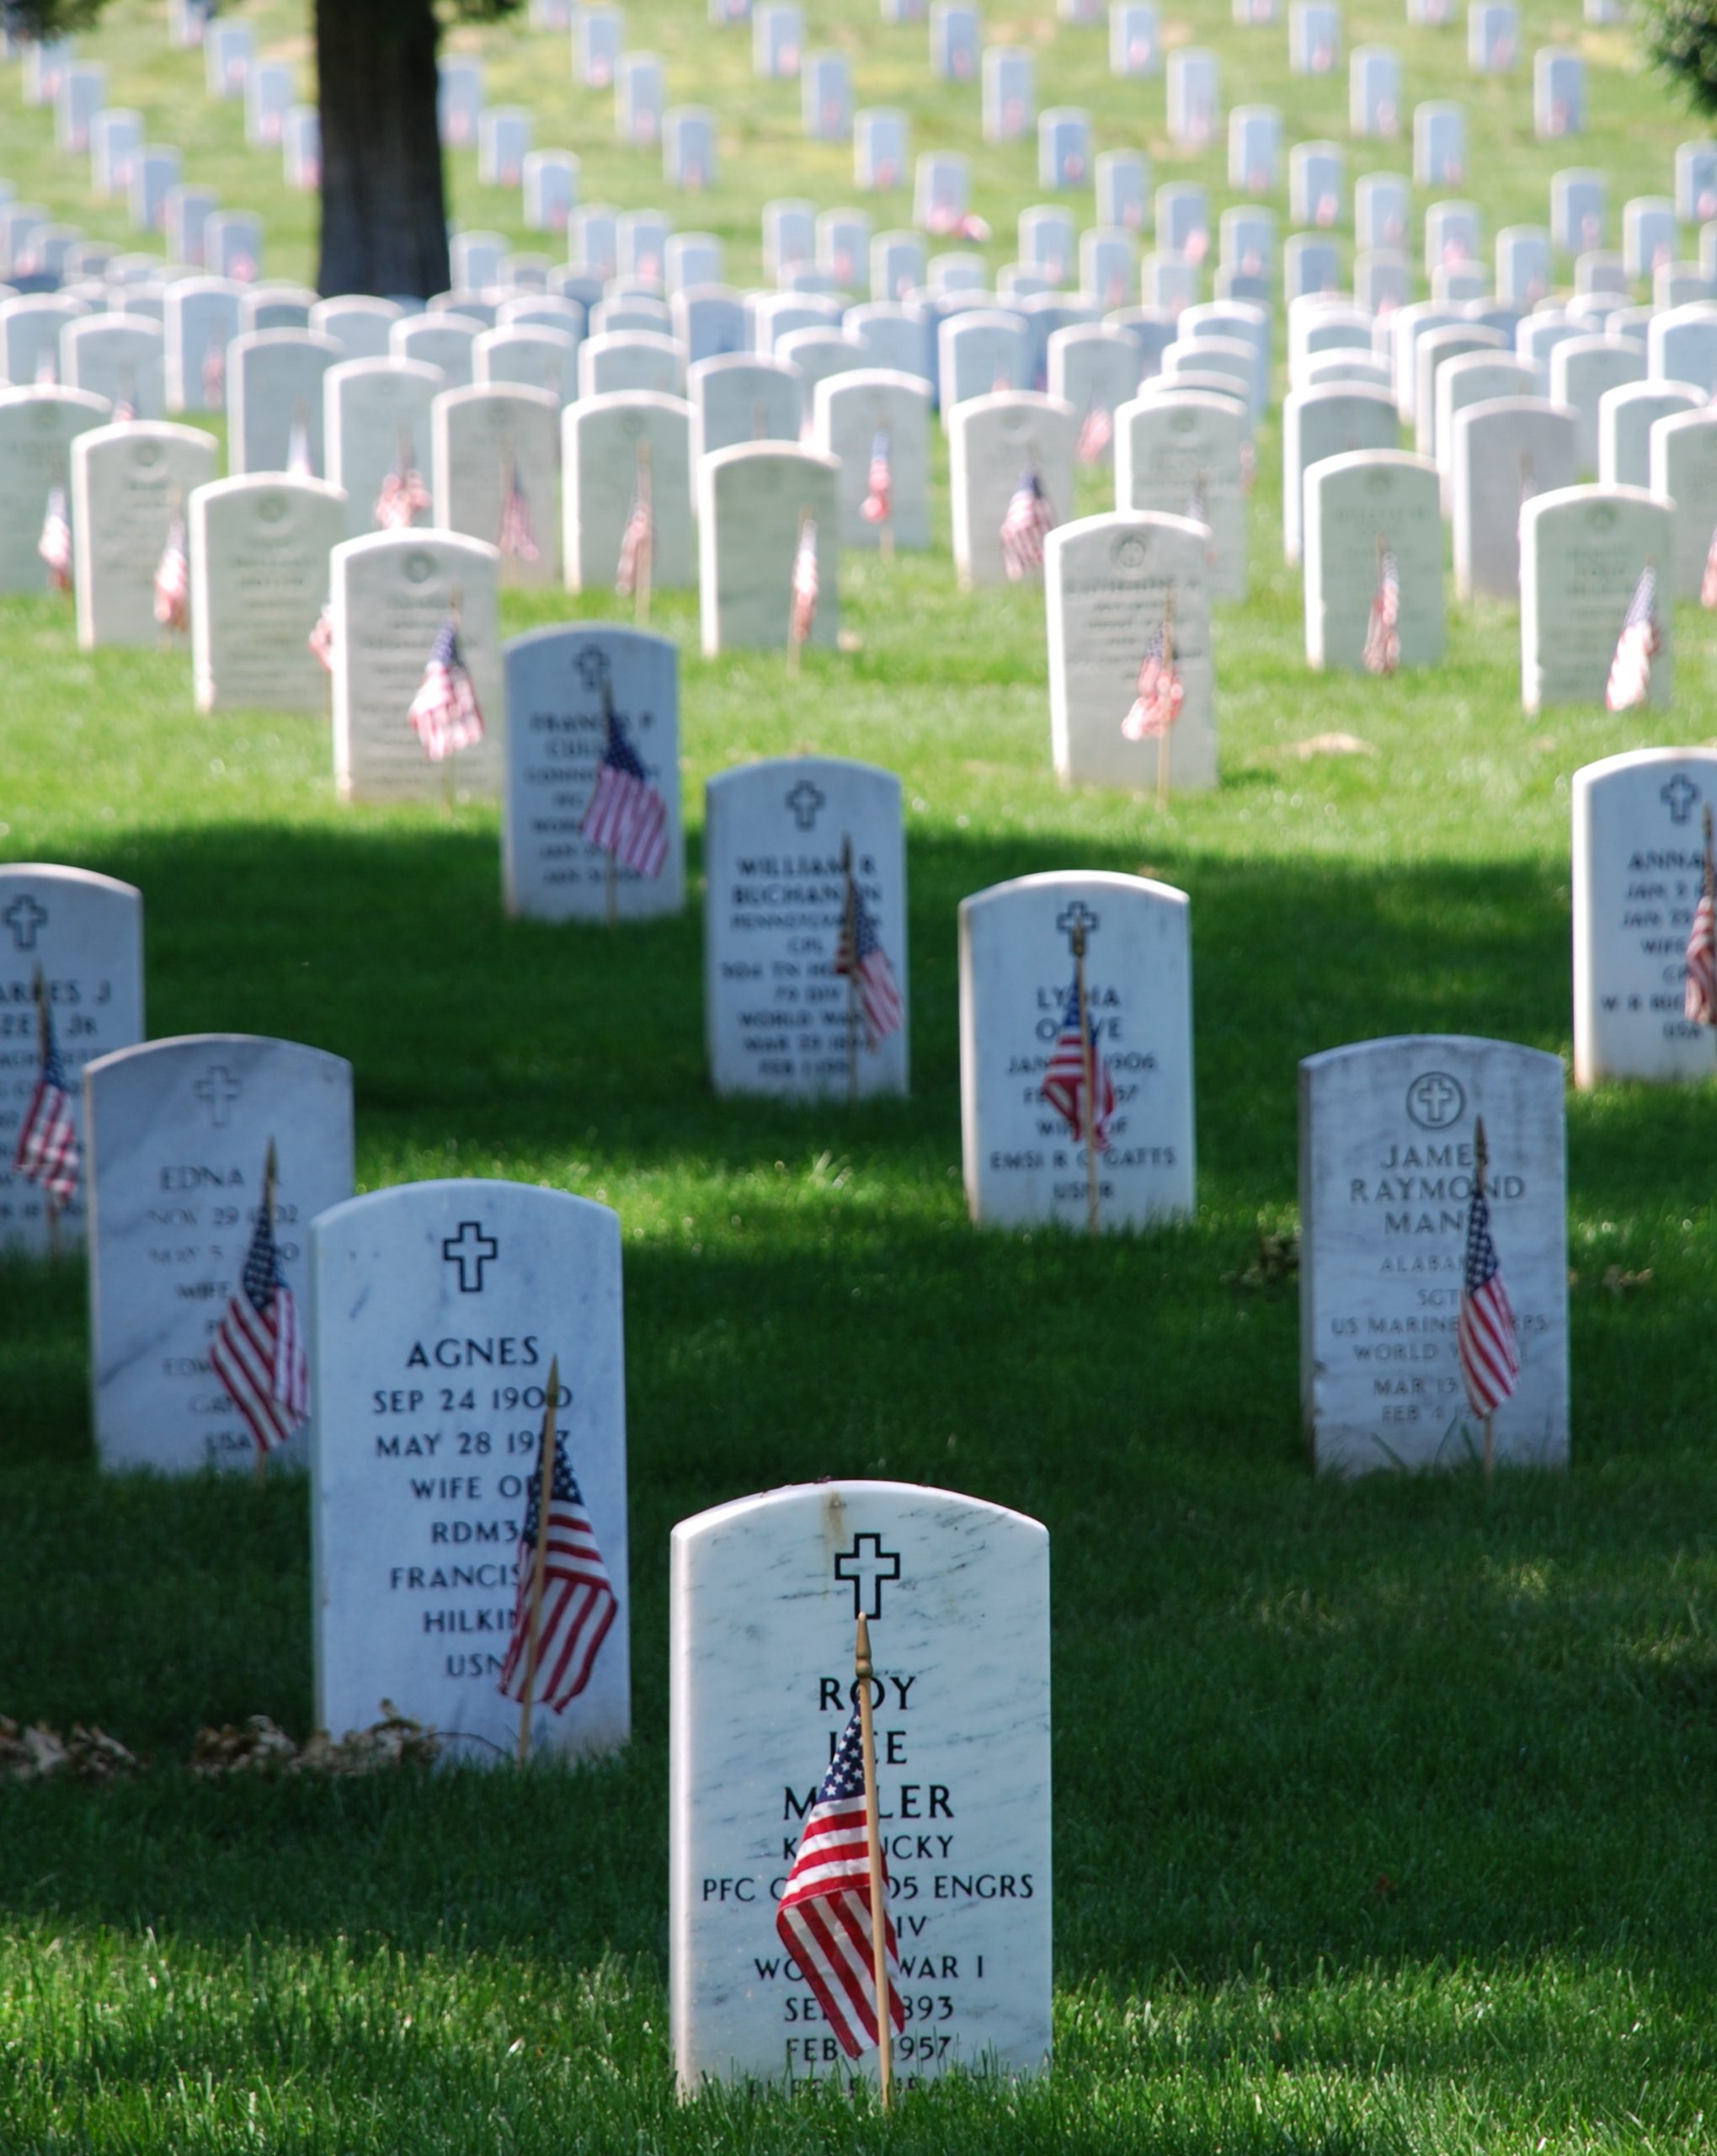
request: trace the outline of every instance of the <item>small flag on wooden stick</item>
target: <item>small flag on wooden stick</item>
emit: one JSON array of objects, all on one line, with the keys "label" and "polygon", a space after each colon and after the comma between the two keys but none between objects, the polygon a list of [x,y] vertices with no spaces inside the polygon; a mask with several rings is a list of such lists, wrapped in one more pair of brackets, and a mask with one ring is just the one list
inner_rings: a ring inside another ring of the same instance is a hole
[{"label": "small flag on wooden stick", "polygon": [[47,569],[51,590],[65,594],[72,589],[72,550],[67,492],[65,485],[56,483],[51,488],[37,550]]},{"label": "small flag on wooden stick", "polygon": [[260,1460],[285,1444],[308,1416],[307,1358],[295,1297],[289,1286],[275,1236],[277,1163],[275,1148],[270,1141],[265,1161],[263,1197],[237,1288],[230,1299],[209,1352],[211,1363],[253,1436]]},{"label": "small flag on wooden stick", "polygon": [[157,625],[172,634],[183,634],[189,630],[189,598],[190,588],[185,522],[183,514],[175,510],[161,558],[156,568],[153,585],[153,614]]},{"label": "small flag on wooden stick", "polygon": [[1707,804],[1704,816],[1704,851],[1702,892],[1696,908],[1686,951],[1685,1017],[1689,1022],[1709,1027],[1717,1027],[1717,870],[1714,870],[1712,808]]},{"label": "small flag on wooden stick", "polygon": [[1656,611],[1656,574],[1654,563],[1648,561],[1642,571],[1619,633],[1607,685],[1605,701],[1608,710],[1619,712],[1641,707],[1650,700],[1653,660],[1661,648],[1661,634]]},{"label": "small flag on wooden stick", "polygon": [[620,547],[616,586],[617,595],[636,599],[636,617],[640,627],[648,623],[655,543],[651,445],[646,440],[638,444],[632,500]]},{"label": "small flag on wooden stick", "polygon": [[483,712],[461,649],[457,611],[450,606],[426,664],[424,679],[409,709],[409,718],[430,761],[440,761],[483,740],[485,729]]},{"label": "small flag on wooden stick", "polygon": [[1482,1117],[1475,1125],[1472,1189],[1458,1321],[1458,1353],[1464,1390],[1471,1411],[1484,1419],[1485,1466],[1487,1480],[1494,1466],[1493,1417],[1496,1409],[1514,1394],[1520,1374],[1517,1325],[1501,1273],[1491,1230],[1489,1203],[1485,1184],[1489,1157]]},{"label": "small flag on wooden stick", "polygon": [[790,670],[797,675],[802,649],[811,636],[821,590],[815,518],[808,511],[801,514],[798,538],[792,571],[790,591],[789,652]]},{"label": "small flag on wooden stick", "polygon": [[1384,536],[1378,535],[1377,542],[1377,579],[1361,656],[1366,670],[1377,675],[1392,675],[1399,668],[1400,655],[1400,590],[1397,560]]},{"label": "small flag on wooden stick", "polygon": [[1009,581],[1021,581],[1042,568],[1044,560],[1044,540],[1058,520],[1036,470],[1029,465],[1025,467],[1009,500],[999,531],[1004,566]]},{"label": "small flag on wooden stick", "polygon": [[376,528],[385,531],[410,530],[419,515],[431,510],[431,495],[414,462],[413,446],[408,430],[401,428],[396,465],[383,478],[372,512]]},{"label": "small flag on wooden stick", "polygon": [[797,1963],[846,2056],[855,2059],[872,2045],[879,2050],[880,2084],[885,2105],[892,2088],[892,2036],[907,2025],[894,1926],[886,1913],[887,1877],[882,1849],[870,1702],[872,1673],[866,1619],[861,1615],[856,1661],[856,1701],[808,1817],[776,1910],[776,1930],[785,1949]]},{"label": "small flag on wooden stick", "polygon": [[49,1207],[51,1228],[56,1228],[58,1207],[76,1196],[81,1176],[81,1150],[73,1116],[72,1094],[55,1037],[45,975],[38,965],[32,992],[36,1008],[39,1057],[38,1077],[21,1123],[13,1164],[15,1171],[43,1190]]}]

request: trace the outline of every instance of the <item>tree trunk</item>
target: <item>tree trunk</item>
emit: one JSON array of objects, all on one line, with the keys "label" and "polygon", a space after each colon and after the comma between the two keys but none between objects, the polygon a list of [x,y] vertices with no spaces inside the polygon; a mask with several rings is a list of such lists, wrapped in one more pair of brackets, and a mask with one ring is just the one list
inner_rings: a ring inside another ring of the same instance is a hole
[{"label": "tree trunk", "polygon": [[422,300],[448,288],[450,272],[439,119],[438,27],[431,0],[315,0],[322,166],[322,227],[318,289],[324,296],[353,293]]}]

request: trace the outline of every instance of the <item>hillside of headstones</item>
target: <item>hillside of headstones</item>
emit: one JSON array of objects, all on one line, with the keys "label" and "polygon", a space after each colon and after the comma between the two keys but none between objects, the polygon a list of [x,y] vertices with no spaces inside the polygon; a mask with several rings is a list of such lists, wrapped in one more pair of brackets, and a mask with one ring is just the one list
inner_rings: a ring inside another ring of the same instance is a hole
[{"label": "hillside of headstones", "polygon": [[[1698,993],[1717,751],[1676,744],[1672,604],[1717,597],[1717,145],[1666,152],[1659,194],[1618,201],[1602,170],[1556,170],[1537,223],[1491,227],[1460,101],[1415,95],[1422,41],[1464,35],[1441,0],[1408,0],[1397,45],[1345,47],[1338,6],[1237,0],[1235,19],[1307,77],[1346,73],[1347,139],[1308,141],[1197,45],[1167,45],[1157,6],[1063,0],[1056,36],[1032,48],[991,40],[978,6],[879,0],[982,144],[1018,157],[1040,191],[996,262],[968,154],[915,147],[908,115],[871,102],[864,57],[809,47],[816,7],[710,0],[707,37],[746,40],[758,77],[798,81],[808,141],[851,146],[850,188],[765,207],[761,286],[729,284],[722,238],[696,224],[733,151],[691,69],[631,46],[624,9],[535,0],[528,29],[637,157],[637,206],[585,200],[579,159],[531,109],[488,103],[481,57],[443,60],[441,134],[518,198],[534,247],[458,228],[445,292],[323,296],[270,278],[264,217],[199,180],[196,156],[109,102],[99,40],[22,46],[5,93],[51,108],[67,169],[131,217],[132,248],[93,241],[0,181],[0,592],[58,595],[81,644],[168,653],[198,711],[280,712],[328,729],[327,782],[341,803],[499,803],[495,914],[605,929],[699,910],[707,1082],[715,1093],[844,1104],[911,1089],[913,995],[902,778],[887,763],[807,753],[740,764],[685,799],[680,649],[651,617],[655,592],[696,592],[700,652],[840,664],[842,557],[920,557],[953,604],[999,585],[1043,623],[1043,782],[1155,801],[1220,787],[1224,627],[1249,604],[1248,504],[1261,453],[1281,456],[1282,558],[1302,579],[1305,675],[1436,672],[1458,608],[1517,611],[1517,704],[1631,713],[1638,744],[1570,773],[1574,1085],[1710,1083],[1717,1012]],[[354,1070],[314,1043],[223,1033],[157,1039],[145,1024],[148,894],[72,863],[0,863],[0,1249],[39,1262],[87,1246],[92,1422],[103,1470],[252,1469],[260,1444],[216,1353],[264,1226],[294,1308],[308,1389],[267,1467],[309,1475],[317,1716],[332,1732],[369,1724],[384,1700],[467,1762],[611,1750],[631,1733],[622,1241],[609,1207],[507,1181],[425,1181],[355,1196]],[[975,1497],[888,1483],[835,1482],[749,1497],[682,1522],[672,1545],[672,2036],[680,2081],[856,2072],[805,2004],[773,1919],[800,1829],[850,1709],[854,1620],[876,1625],[878,1769],[909,2020],[895,2056],[914,2079],[984,2059],[1035,2072],[1050,2045],[1048,1546],[1039,1523]],[[1319,1472],[1570,1465],[1564,1070],[1533,1048],[1431,1032],[1329,1044],[1300,1065],[1301,1395],[1308,1458]],[[973,1229],[1147,1235],[1197,1206],[1191,900],[1121,862],[1003,880],[958,906],[959,1153]],[[611,1598],[575,1692],[519,1701],[511,1660],[547,1430],[563,1448]],[[315,191],[321,154],[301,69],[259,53],[248,23],[173,0],[169,36],[292,189]],[[1603,83],[1572,38],[1525,52],[1511,4],[1464,10],[1467,65],[1570,157]],[[1226,151],[1227,192],[1171,178],[1058,96],[1058,55],[1087,36],[1177,148]],[[1483,1209],[1511,1301],[1518,1367],[1487,1406],[1462,1349]],[[14,1160],[53,1059],[82,1176],[60,1193]],[[609,616],[504,634],[512,590],[613,595]],[[738,1698],[698,1680],[742,1624],[760,1643]],[[702,827],[701,885],[687,876],[687,814]]]}]

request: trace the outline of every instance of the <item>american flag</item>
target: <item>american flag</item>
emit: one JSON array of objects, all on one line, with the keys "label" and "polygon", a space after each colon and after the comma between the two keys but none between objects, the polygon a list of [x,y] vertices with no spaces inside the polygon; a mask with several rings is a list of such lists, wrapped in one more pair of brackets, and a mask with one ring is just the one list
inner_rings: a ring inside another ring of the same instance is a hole
[{"label": "american flag", "polygon": [[662,792],[649,780],[646,768],[605,687],[605,738],[595,787],[581,824],[581,835],[591,843],[613,856],[616,862],[647,878],[659,875],[668,854],[668,808]]},{"label": "american flag", "polygon": [[1090,1135],[1099,1151],[1107,1147],[1117,1101],[1112,1076],[1088,1017],[1084,1035],[1080,1028],[1079,984],[1076,977],[1069,990],[1061,1028],[1055,1042],[1040,1094],[1066,1121],[1076,1142],[1087,1135],[1085,1106],[1085,1054],[1088,1041],[1096,1113]]},{"label": "american flag", "polygon": [[1393,675],[1399,666],[1400,653],[1399,628],[1400,594],[1398,565],[1392,549],[1383,547],[1379,552],[1377,584],[1371,606],[1362,656],[1365,669],[1378,675]]},{"label": "american flag", "polygon": [[1608,710],[1619,712],[1645,705],[1650,696],[1652,660],[1662,646],[1656,606],[1656,579],[1655,567],[1648,563],[1641,574],[1618,637],[1608,677],[1605,699]]},{"label": "american flag", "polygon": [[331,599],[325,600],[308,638],[309,648],[325,670],[331,674],[333,669],[333,652],[334,635]]},{"label": "american flag", "polygon": [[1703,573],[1699,603],[1706,609],[1717,608],[1717,528],[1714,528]]},{"label": "american flag", "polygon": [[1113,439],[1113,422],[1109,410],[1099,402],[1093,401],[1085,412],[1076,445],[1076,455],[1079,462],[1089,464],[1099,463],[1108,453]]},{"label": "american flag", "polygon": [[1705,849],[1702,892],[1694,915],[1685,955],[1686,973],[1684,1015],[1689,1022],[1706,1027],[1717,1027],[1717,873],[1713,873],[1711,812],[1708,807],[1705,815]]},{"label": "american flag", "polygon": [[524,563],[535,563],[541,554],[529,507],[515,462],[509,462],[504,488],[504,499],[498,542],[502,557]]},{"label": "american flag", "polygon": [[1469,1406],[1476,1416],[1488,1416],[1515,1391],[1520,1372],[1516,1325],[1491,1234],[1488,1202],[1482,1184],[1482,1150],[1475,1165],[1458,1324],[1458,1348],[1461,1373]]},{"label": "american flag", "polygon": [[[536,1624],[536,1696],[558,1714],[585,1688],[618,1609],[618,1602],[570,1464],[563,1434],[557,1431],[548,1506],[542,1592]],[[540,1518],[541,1469],[540,1463],[529,1477],[526,1513],[517,1549],[517,1585],[511,1636],[499,1684],[504,1696],[522,1702],[531,1649],[531,1605]]]},{"label": "american flag", "polygon": [[1035,470],[1028,466],[1021,473],[999,529],[1004,565],[1009,580],[1019,581],[1042,567],[1044,559],[1043,538],[1055,527],[1056,515]]},{"label": "american flag", "polygon": [[816,614],[820,589],[816,525],[813,518],[803,517],[792,573],[792,632],[794,641],[802,645],[809,641]]},{"label": "american flag", "polygon": [[628,518],[621,536],[615,589],[618,595],[629,598],[637,593],[644,564],[653,556],[654,542],[653,512],[650,492],[641,467],[637,476]]},{"label": "american flag", "polygon": [[1149,642],[1138,675],[1134,702],[1121,723],[1123,737],[1134,742],[1165,734],[1178,718],[1184,702],[1184,686],[1176,666],[1166,613]]},{"label": "american flag", "polygon": [[313,478],[315,474],[311,447],[307,418],[301,407],[295,414],[290,431],[286,464],[288,475],[296,478]]},{"label": "american flag", "polygon": [[456,617],[450,611],[438,634],[425,668],[424,678],[408,712],[427,756],[435,762],[481,742],[484,737],[484,721],[473,685],[461,652]]},{"label": "american flag", "polygon": [[[776,1913],[777,1935],[810,1986],[849,2058],[878,2041],[866,1804],[861,1713],[856,1705],[808,1817]],[[883,1910],[890,2018],[897,2031],[906,2026],[895,1928]]]},{"label": "american flag", "polygon": [[206,349],[202,365],[202,383],[204,403],[208,409],[217,412],[225,406],[226,358],[224,346],[216,342]]},{"label": "american flag", "polygon": [[210,1351],[210,1361],[252,1433],[259,1451],[265,1454],[285,1444],[307,1419],[308,1410],[307,1359],[295,1298],[287,1283],[274,1230],[272,1177],[269,1178],[237,1289],[227,1304]]},{"label": "american flag", "polygon": [[867,1047],[874,1051],[904,1024],[904,1007],[893,969],[873,918],[865,903],[856,878],[849,865],[846,874],[845,902],[834,969],[835,975],[856,980]]},{"label": "american flag", "polygon": [[51,488],[37,551],[48,569],[50,588],[57,592],[69,592],[72,586],[72,549],[66,488],[57,483]]},{"label": "american flag", "polygon": [[185,526],[183,515],[175,515],[154,574],[153,609],[156,623],[171,632],[182,633],[188,630],[189,579]]},{"label": "american flag", "polygon": [[867,491],[860,511],[864,520],[883,525],[892,520],[892,483],[891,439],[888,429],[879,428],[874,435],[867,476]]},{"label": "american flag", "polygon": [[419,471],[414,466],[410,442],[402,444],[398,462],[382,480],[373,510],[375,525],[381,530],[409,530],[419,515],[432,507],[431,496]]},{"label": "american flag", "polygon": [[13,1165],[16,1171],[63,1203],[76,1195],[81,1171],[81,1153],[64,1067],[55,1040],[45,985],[39,975],[36,990],[40,1014],[41,1060],[38,1079],[22,1123]]}]

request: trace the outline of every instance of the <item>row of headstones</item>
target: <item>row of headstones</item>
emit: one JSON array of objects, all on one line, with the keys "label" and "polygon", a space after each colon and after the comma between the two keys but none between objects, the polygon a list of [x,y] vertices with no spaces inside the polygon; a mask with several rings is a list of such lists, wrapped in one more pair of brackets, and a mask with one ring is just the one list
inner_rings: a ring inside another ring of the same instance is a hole
[{"label": "row of headstones", "polygon": [[[1308,648],[1330,579],[1301,536],[1328,517],[1324,487],[1356,504],[1368,492],[1382,518],[1413,531],[1421,654],[1442,652],[1442,540],[1432,500],[1453,518],[1457,593],[1522,597],[1523,683],[1527,705],[1601,697],[1618,628],[1645,562],[1658,566],[1669,593],[1698,597],[1717,520],[1717,432],[1709,407],[1717,384],[1717,307],[1688,305],[1598,335],[1553,308],[1518,321],[1512,346],[1502,327],[1414,306],[1376,325],[1359,310],[1309,307],[1291,323],[1293,380],[1283,412],[1284,544],[1290,561],[1308,554]],[[1392,457],[1404,416],[1416,425],[1419,460]],[[1576,609],[1564,593],[1577,567],[1599,575]],[[1667,623],[1653,697],[1668,695]],[[1576,488],[1575,481],[1596,470],[1600,489]]]},{"label": "row of headstones", "polygon": [[[278,1230],[286,1274],[301,1283],[308,1224],[352,1195],[352,1070],[338,1055],[244,1034],[136,1042],[141,1031],[141,900],[131,888],[72,870],[0,870],[8,997],[26,1010],[39,965],[48,980],[67,1066],[80,1077],[91,1264],[91,1374],[97,1446],[106,1466],[243,1466],[253,1443],[209,1367],[209,1344],[244,1261],[269,1145],[278,1153]],[[1522,1337],[1526,1378],[1504,1417],[1502,1457],[1560,1460],[1566,1454],[1566,1299],[1562,1066],[1554,1056],[1492,1042],[1420,1037],[1330,1050],[1300,1067],[1304,1420],[1318,1467],[1432,1463],[1460,1420],[1455,1335],[1475,1114],[1489,1125],[1499,1243]],[[1115,1112],[1095,1168],[1098,1225],[1136,1230],[1192,1212],[1191,982],[1185,894],[1122,874],[1026,877],[972,897],[960,909],[962,1123],[972,1216],[985,1225],[1088,1225],[1092,1169],[1044,1099],[1044,1075],[1068,1017],[1075,928],[1084,930],[1090,1022],[1115,1086]],[[845,1091],[845,984],[833,974],[847,840],[868,900],[898,930],[888,899],[904,878],[893,774],[824,759],[780,759],[712,782],[710,963],[765,982],[726,988],[711,1017],[749,1063],[749,1089],[770,1091],[767,1034],[822,1096]],[[1714,1037],[1680,1020],[1674,915],[1691,916],[1703,857],[1686,801],[1710,797],[1711,752],[1648,750],[1576,774],[1581,1075],[1607,1076],[1606,1052],[1656,1078],[1709,1078]],[[30,1251],[46,1242],[35,1192],[9,1177],[0,1190],[4,1241]],[[14,1129],[35,1075],[30,1038],[7,1051],[7,1123]],[[1640,882],[1656,885],[1662,934],[1641,930]],[[379,1325],[385,1297],[338,1300]],[[480,1282],[484,1228],[463,1238]],[[74,1200],[60,1235],[75,1241],[85,1223]],[[312,1286],[307,1332],[316,1353],[320,1300]],[[430,1352],[424,1375],[460,1365]],[[481,1186],[451,1182],[449,1206]],[[377,1250],[375,1281],[396,1278]]]},{"label": "row of headstones", "polygon": [[[212,1451],[240,1448],[241,1424],[203,1395],[207,1333],[221,1305],[217,1272],[243,1257],[226,1190],[252,1189],[268,1134],[280,1139],[288,1223],[350,1193],[350,1073],[336,1059],[301,1049],[301,1113],[268,1080],[243,1089],[254,1043],[203,1038],[144,1049],[141,897],[130,887],[68,869],[0,867],[0,951],[10,1030],[0,1151],[7,1161],[38,1070],[31,995],[38,966],[47,980],[60,1049],[74,1086],[86,1065],[84,1137],[96,1220],[93,1326],[101,1449],[111,1464],[200,1465],[205,1412],[227,1433]],[[959,925],[962,1139],[969,1209],[977,1223],[1136,1228],[1192,1213],[1195,1194],[1189,907],[1184,894],[1135,877],[1090,873],[1026,876],[963,902]],[[843,760],[800,755],[736,768],[710,781],[706,796],[705,1022],[716,1090],[803,1099],[907,1091],[909,1025],[872,1045],[835,966],[845,909],[845,853],[905,1004],[910,1004],[901,783],[893,772]],[[645,918],[684,907],[677,689],[673,646],[647,633],[601,626],[542,630],[513,641],[505,655],[513,752],[505,757],[504,862],[509,910],[557,921]],[[1717,799],[1717,753],[1668,749],[1629,752],[1581,769],[1573,779],[1576,1081],[1699,1080],[1717,1070],[1712,1033],[1682,1016],[1686,942],[1704,876],[1698,810]],[[580,828],[595,786],[610,709],[619,713],[669,811],[667,867],[653,879],[608,864]],[[1044,1098],[1044,1080],[1067,1018],[1078,935],[1094,1042],[1114,1084],[1114,1111],[1094,1163]],[[8,1170],[0,1173],[0,1241],[40,1253],[48,1230],[39,1194]],[[83,1208],[73,1200],[61,1230],[77,1240]],[[173,1107],[150,1103],[170,1070]],[[313,1157],[329,1179],[300,1181]]]}]

